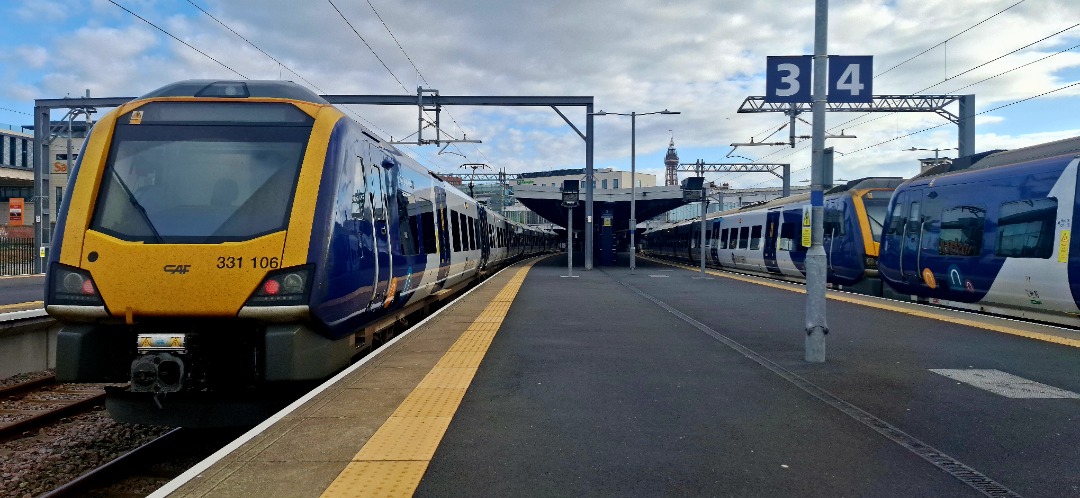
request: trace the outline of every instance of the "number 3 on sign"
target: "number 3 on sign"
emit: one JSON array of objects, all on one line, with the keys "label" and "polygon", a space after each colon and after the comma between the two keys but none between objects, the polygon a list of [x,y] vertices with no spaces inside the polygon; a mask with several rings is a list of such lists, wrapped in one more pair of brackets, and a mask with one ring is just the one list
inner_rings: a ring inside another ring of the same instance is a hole
[{"label": "number 3 on sign", "polygon": [[828,101],[840,103],[867,103],[872,102],[872,56],[830,56],[828,71]]},{"label": "number 3 on sign", "polygon": [[776,103],[807,103],[811,101],[812,56],[767,56],[765,102]]}]

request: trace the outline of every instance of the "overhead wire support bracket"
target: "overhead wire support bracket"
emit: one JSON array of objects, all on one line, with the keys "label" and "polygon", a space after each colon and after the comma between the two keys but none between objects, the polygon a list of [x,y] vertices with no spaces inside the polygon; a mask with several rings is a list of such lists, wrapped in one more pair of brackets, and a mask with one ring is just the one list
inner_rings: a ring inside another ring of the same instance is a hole
[{"label": "overhead wire support bracket", "polygon": [[[827,111],[832,112],[935,112],[955,124],[959,124],[961,118],[944,108],[946,106],[961,101],[966,95],[874,95],[871,103],[847,103],[827,102]],[[765,96],[748,96],[743,102],[737,112],[742,113],[778,112],[797,114],[810,111],[811,103],[771,103],[765,102]]]},{"label": "overhead wire support bracket", "polygon": [[[700,177],[706,172],[741,173],[769,173],[783,180],[782,193],[784,197],[790,195],[790,163],[718,163],[707,163],[700,159],[692,163],[680,163],[676,171],[698,173]],[[781,169],[783,173],[777,173],[776,169]]]}]

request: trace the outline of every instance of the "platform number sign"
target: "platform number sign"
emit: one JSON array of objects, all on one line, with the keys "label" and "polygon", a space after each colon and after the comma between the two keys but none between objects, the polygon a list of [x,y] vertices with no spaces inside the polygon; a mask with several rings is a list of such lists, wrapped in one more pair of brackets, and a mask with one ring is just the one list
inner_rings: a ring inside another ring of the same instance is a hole
[{"label": "platform number sign", "polygon": [[[812,99],[813,56],[767,56],[765,103],[811,103]],[[828,56],[828,101],[840,103],[872,103],[872,56]]]},{"label": "platform number sign", "polygon": [[790,103],[811,102],[812,56],[767,56],[766,80],[767,84],[765,102]]},{"label": "platform number sign", "polygon": [[872,102],[872,56],[830,56],[828,71],[828,101],[839,103],[867,103]]}]

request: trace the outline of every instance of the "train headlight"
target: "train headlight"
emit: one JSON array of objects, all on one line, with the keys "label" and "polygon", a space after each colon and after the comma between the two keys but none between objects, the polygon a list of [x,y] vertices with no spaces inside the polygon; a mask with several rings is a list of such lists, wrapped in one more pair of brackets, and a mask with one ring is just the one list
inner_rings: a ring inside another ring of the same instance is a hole
[{"label": "train headlight", "polygon": [[303,305],[307,303],[309,295],[312,266],[308,265],[280,270],[269,273],[246,303],[247,306],[280,306]]},{"label": "train headlight", "polygon": [[51,276],[48,287],[48,297],[49,304],[54,305],[102,306],[104,302],[93,281],[92,277],[88,271],[60,264],[55,262],[50,272]]}]

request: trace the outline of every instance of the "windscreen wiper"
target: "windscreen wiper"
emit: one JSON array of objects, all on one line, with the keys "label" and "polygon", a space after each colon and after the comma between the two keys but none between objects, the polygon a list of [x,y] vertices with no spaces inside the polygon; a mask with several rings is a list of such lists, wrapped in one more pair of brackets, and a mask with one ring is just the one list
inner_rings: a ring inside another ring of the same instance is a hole
[{"label": "windscreen wiper", "polygon": [[155,237],[156,242],[161,243],[165,242],[150,219],[148,214],[143,206],[138,201],[133,193],[116,170],[115,168],[111,168],[114,177],[126,193],[131,204],[140,214],[142,218]]}]

